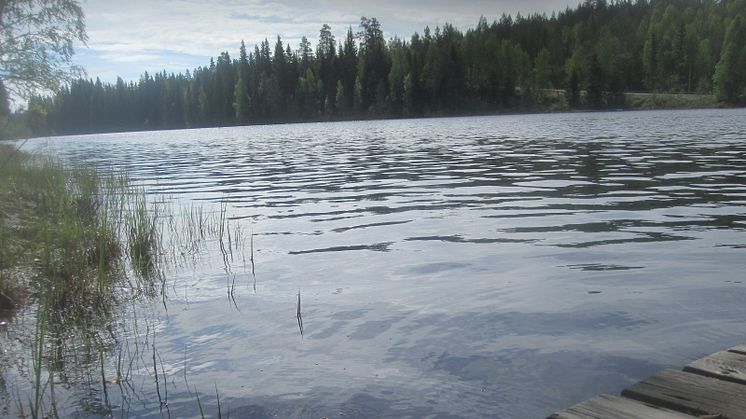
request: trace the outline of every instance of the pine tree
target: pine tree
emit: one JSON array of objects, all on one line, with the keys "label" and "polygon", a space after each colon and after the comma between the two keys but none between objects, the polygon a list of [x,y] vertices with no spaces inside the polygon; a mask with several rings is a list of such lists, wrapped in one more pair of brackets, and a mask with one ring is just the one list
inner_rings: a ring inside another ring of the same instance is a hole
[{"label": "pine tree", "polygon": [[[266,38],[249,55],[243,42],[237,61],[225,53],[189,74],[145,73],[138,82],[110,84],[93,80],[77,80],[61,88],[53,100],[34,100],[35,117],[45,116],[48,127],[59,134],[114,130],[151,129],[211,126],[251,122],[273,122],[338,115],[346,117],[425,115],[494,111],[539,99],[545,89],[565,89],[570,106],[579,106],[581,84],[587,91],[586,104],[595,106],[616,103],[625,89],[671,91],[694,90],[704,93],[715,92],[721,100],[737,102],[746,94],[745,21],[745,1],[690,0],[624,1],[607,2],[591,1],[553,15],[505,16],[492,24],[482,17],[475,28],[463,33],[450,25],[413,35],[407,43],[397,39],[385,42],[378,20],[362,18],[358,40],[350,27],[341,43],[336,42],[328,25],[322,26],[315,54],[306,38],[297,51],[278,37],[273,50]],[[0,114],[8,115],[7,94],[0,86]],[[10,77],[1,75],[6,88],[13,94]]]},{"label": "pine tree", "polygon": [[247,122],[248,118],[249,103],[248,96],[246,93],[246,85],[243,80],[239,75],[239,78],[235,85],[234,92],[234,101],[233,105],[235,112],[236,120],[239,124],[243,124]]},{"label": "pine tree", "polygon": [[360,104],[363,111],[380,108],[380,104],[377,103],[379,86],[382,81],[386,87],[389,70],[389,64],[386,56],[385,43],[380,24],[376,18],[368,19],[362,16],[360,24],[361,31],[359,34],[361,38],[358,76],[361,86],[361,100]]},{"label": "pine tree", "polygon": [[351,26],[347,32],[343,48],[340,53],[339,74],[339,80],[341,81],[343,89],[342,102],[337,101],[338,105],[347,112],[352,112],[354,106],[354,97],[356,86],[355,86],[357,75],[357,50],[353,33]]},{"label": "pine tree", "polygon": [[349,112],[349,108],[346,104],[346,93],[344,87],[341,80],[338,80],[336,87],[336,96],[335,101],[336,105],[336,111],[337,115],[343,116],[347,116]]},{"label": "pine tree", "polygon": [[732,102],[742,97],[746,92],[746,47],[744,43],[746,39],[746,24],[742,16],[738,15],[731,23],[727,31],[724,41],[720,60],[716,66],[714,81],[715,94],[718,100]]},{"label": "pine tree", "polygon": [[578,72],[572,68],[569,83],[569,104],[571,108],[577,107],[579,105],[580,91],[580,82]]},{"label": "pine tree", "polygon": [[240,124],[244,124],[248,121],[250,109],[249,102],[249,66],[248,58],[243,40],[241,43],[240,54],[238,63],[237,80],[234,87],[234,99],[233,106],[235,111],[236,121]]},{"label": "pine tree", "polygon": [[538,54],[534,64],[533,74],[535,86],[540,89],[546,89],[551,87],[551,76],[552,70],[549,51],[544,47]]},{"label": "pine tree", "polygon": [[654,30],[650,30],[649,36],[644,45],[643,56],[643,62],[645,73],[645,83],[650,90],[657,90],[659,86],[658,57],[658,40]]},{"label": "pine tree", "polygon": [[301,60],[302,70],[305,71],[310,65],[313,58],[313,51],[310,43],[307,38],[303,36],[300,43],[299,53]]},{"label": "pine tree", "polygon": [[337,70],[336,41],[331,32],[331,26],[324,24],[320,31],[316,57],[318,78],[322,85],[321,93],[324,95],[324,108],[327,115],[333,114],[336,108],[337,98]]},{"label": "pine tree", "polygon": [[602,107],[603,98],[604,74],[596,54],[594,54],[591,58],[589,70],[588,72],[589,76],[587,86],[588,103],[595,108]]}]

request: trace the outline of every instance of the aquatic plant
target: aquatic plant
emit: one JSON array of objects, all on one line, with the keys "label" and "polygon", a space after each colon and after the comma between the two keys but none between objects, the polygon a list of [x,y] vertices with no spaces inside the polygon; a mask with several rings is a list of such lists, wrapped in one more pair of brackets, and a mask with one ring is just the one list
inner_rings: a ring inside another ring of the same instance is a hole
[{"label": "aquatic plant", "polygon": [[128,240],[129,255],[132,267],[140,277],[151,277],[158,264],[159,248],[158,240],[159,236],[157,229],[158,225],[158,217],[157,210],[149,208],[146,198],[142,195],[136,195],[129,212],[130,215],[127,220]]},{"label": "aquatic plant", "polygon": [[[235,298],[235,275],[232,270],[235,255],[243,255],[243,232],[240,223],[229,219],[226,204],[214,212],[207,212],[200,206],[183,207],[180,211],[165,211],[165,202],[152,199],[144,188],[133,184],[126,173],[64,162],[37,154],[20,153],[8,146],[0,146],[0,199],[0,310],[29,307],[29,314],[36,317],[36,328],[27,332],[32,337],[28,391],[19,388],[16,398],[17,414],[26,417],[58,416],[54,380],[66,384],[74,376],[98,387],[94,411],[104,415],[112,414],[110,387],[117,386],[121,404],[139,391],[131,382],[135,371],[143,371],[143,360],[149,350],[159,403],[167,410],[168,392],[165,366],[157,351],[151,326],[145,323],[144,343],[135,341],[134,351],[111,326],[131,319],[135,331],[140,329],[135,304],[140,298],[150,299],[160,295],[166,305],[165,265],[177,266],[187,260],[195,260],[209,239],[219,244],[229,284],[228,291],[233,305],[238,308]],[[251,265],[254,273],[253,240],[252,236]],[[202,414],[201,402],[197,394],[197,403]]]}]

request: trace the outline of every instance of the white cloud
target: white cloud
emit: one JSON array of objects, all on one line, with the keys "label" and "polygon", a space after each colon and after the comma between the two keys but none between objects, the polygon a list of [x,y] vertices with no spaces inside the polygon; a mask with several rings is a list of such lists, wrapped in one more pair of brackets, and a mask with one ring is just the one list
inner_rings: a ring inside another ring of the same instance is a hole
[{"label": "white cloud", "polygon": [[132,62],[151,62],[156,61],[162,58],[162,56],[157,54],[104,54],[99,57],[106,61],[115,63]]}]

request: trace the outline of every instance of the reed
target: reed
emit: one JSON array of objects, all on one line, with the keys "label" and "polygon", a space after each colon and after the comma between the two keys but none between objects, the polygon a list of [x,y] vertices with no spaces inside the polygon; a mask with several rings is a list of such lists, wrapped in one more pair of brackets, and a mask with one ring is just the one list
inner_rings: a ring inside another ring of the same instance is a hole
[{"label": "reed", "polygon": [[205,417],[204,410],[201,401],[199,397],[199,393],[195,386],[195,394],[196,400],[201,418],[204,419]]},{"label": "reed", "polygon": [[[100,388],[104,415],[111,415],[110,399],[117,394],[111,392],[110,384],[118,385],[124,411],[125,393],[137,393],[131,379],[144,357],[151,361],[156,381],[155,392],[162,407],[168,408],[167,372],[154,343],[147,343],[152,330],[148,324],[144,343],[135,341],[135,349],[123,351],[123,343],[110,328],[116,316],[128,315],[137,323],[136,299],[161,296],[166,304],[165,264],[193,259],[202,252],[207,241],[214,241],[219,246],[228,280],[228,293],[233,306],[238,309],[235,294],[234,254],[243,255],[244,237],[240,224],[228,217],[227,205],[223,204],[217,211],[208,212],[198,205],[181,208],[179,212],[164,211],[164,204],[147,196],[145,189],[133,186],[127,174],[81,165],[72,165],[39,155],[17,152],[10,147],[0,145],[0,203],[0,310],[31,306],[37,317],[34,342],[31,346],[31,393],[16,395],[17,414],[34,417],[57,416],[57,402],[54,392],[54,377],[62,377],[71,368],[81,368],[80,374],[90,385]],[[250,258],[251,272],[256,290],[253,241],[252,233]],[[199,395],[195,392],[201,416],[204,416]],[[300,322],[300,292],[298,314]]]},{"label": "reed", "polygon": [[64,366],[63,357],[65,353],[80,354],[91,361],[99,358],[105,398],[108,399],[103,360],[107,347],[107,326],[116,309],[115,290],[126,280],[125,267],[129,259],[140,277],[136,283],[141,287],[148,284],[144,274],[154,263],[157,235],[154,231],[158,214],[146,210],[144,193],[129,187],[127,176],[90,167],[69,165],[57,160],[37,155],[19,152],[5,145],[0,145],[0,225],[0,309],[11,309],[31,305],[38,316],[32,347],[32,395],[19,405],[26,405],[32,418],[55,414],[54,379],[55,370]]},{"label": "reed", "polygon": [[217,384],[215,384],[215,388],[217,405],[217,416],[218,418],[222,418],[222,413],[220,400],[220,396]]},{"label": "reed", "polygon": [[33,350],[33,363],[34,397],[33,401],[29,400],[29,406],[31,415],[35,419],[40,416],[40,408],[43,412],[43,407],[42,407],[44,391],[41,380],[43,368],[42,365],[43,359],[47,317],[45,311],[37,314],[36,336],[35,343]]},{"label": "reed", "polygon": [[140,277],[147,278],[152,277],[158,265],[159,249],[158,214],[155,208],[150,209],[146,199],[144,195],[136,195],[131,207],[127,221],[129,254],[132,266],[135,271]]}]

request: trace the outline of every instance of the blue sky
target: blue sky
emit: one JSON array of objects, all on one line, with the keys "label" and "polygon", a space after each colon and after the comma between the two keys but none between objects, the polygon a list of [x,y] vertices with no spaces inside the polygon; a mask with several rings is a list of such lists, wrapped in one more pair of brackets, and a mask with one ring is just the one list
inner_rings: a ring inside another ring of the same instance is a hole
[{"label": "blue sky", "polygon": [[554,0],[521,1],[517,0],[484,0],[462,1],[434,0],[343,0],[130,0],[126,2],[106,0],[89,0],[84,3],[89,40],[86,46],[77,46],[75,61],[86,69],[90,78],[100,77],[104,81],[113,82],[118,75],[127,80],[136,80],[145,70],[152,73],[158,71],[181,72],[205,65],[222,51],[227,51],[234,57],[237,53],[242,39],[250,49],[267,37],[274,46],[274,39],[279,35],[295,49],[304,34],[313,44],[323,23],[329,24],[338,39],[342,39],[349,25],[356,31],[360,16],[375,17],[381,22],[386,38],[397,36],[407,38],[416,31],[421,33],[425,26],[435,27],[447,22],[464,29],[474,26],[481,14],[491,21],[505,14],[544,12],[549,14],[553,11],[575,6],[580,1]]}]

